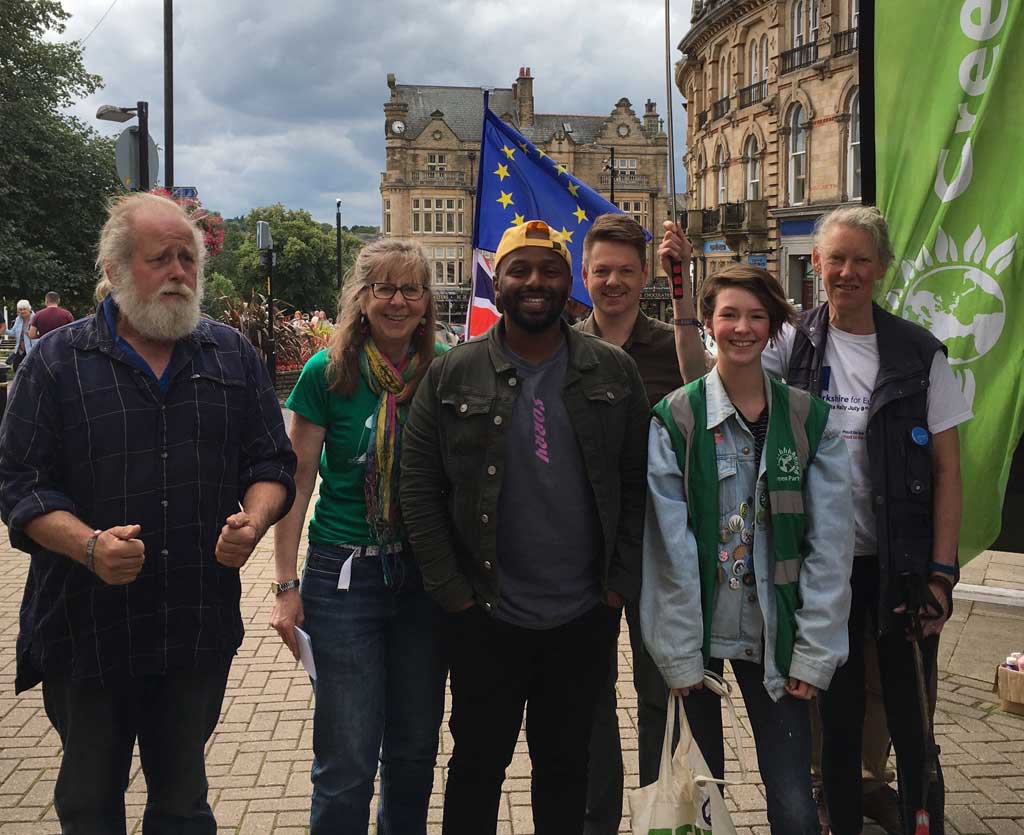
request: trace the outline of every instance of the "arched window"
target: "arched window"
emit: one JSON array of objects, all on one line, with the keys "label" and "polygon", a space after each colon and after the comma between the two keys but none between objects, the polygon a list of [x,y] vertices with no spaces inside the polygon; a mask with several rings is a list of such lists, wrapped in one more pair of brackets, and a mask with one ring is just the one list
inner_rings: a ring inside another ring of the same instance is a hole
[{"label": "arched window", "polygon": [[804,27],[804,6],[802,0],[798,0],[794,4],[792,10],[792,29],[793,37],[792,46],[795,48],[803,46],[805,42]]},{"label": "arched window", "polygon": [[720,74],[719,81],[719,99],[729,96],[729,82],[728,59],[728,55],[724,48],[719,57],[719,70]]},{"label": "arched window", "polygon": [[850,107],[849,138],[847,152],[847,170],[848,198],[853,199],[861,199],[861,166],[859,90],[852,95]]},{"label": "arched window", "polygon": [[806,132],[802,125],[804,119],[803,108],[798,104],[793,110],[790,122],[789,185],[790,205],[800,205],[806,202],[807,169],[806,164]]},{"label": "arched window", "polygon": [[724,149],[720,146],[716,154],[717,180],[717,200],[719,207],[727,202],[727,168]]},{"label": "arched window", "polygon": [[809,26],[809,42],[816,42],[818,38],[819,22],[819,0],[808,0],[809,4],[810,17]]},{"label": "arched window", "polygon": [[759,200],[761,193],[760,185],[761,175],[761,166],[758,154],[759,150],[756,137],[750,136],[745,146],[744,154],[747,158],[746,169],[746,200]]},{"label": "arched window", "polygon": [[751,41],[749,49],[749,77],[748,84],[754,84],[760,80],[759,72],[760,68],[758,49],[758,43],[756,39]]},{"label": "arched window", "polygon": [[768,76],[768,37],[765,33],[761,39],[760,49],[761,57],[761,79],[767,82]]},{"label": "arched window", "polygon": [[695,195],[698,208],[705,208],[705,177],[706,161],[702,154],[698,157],[695,181]]}]

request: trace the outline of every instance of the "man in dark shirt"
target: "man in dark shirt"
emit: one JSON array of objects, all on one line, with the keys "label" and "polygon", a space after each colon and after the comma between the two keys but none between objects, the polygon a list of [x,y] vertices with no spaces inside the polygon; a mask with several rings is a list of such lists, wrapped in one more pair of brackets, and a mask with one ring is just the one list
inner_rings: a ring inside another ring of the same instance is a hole
[{"label": "man in dark shirt", "polygon": [[[607,214],[596,218],[583,243],[583,277],[593,304],[593,312],[575,327],[621,347],[635,360],[651,407],[683,383],[678,363],[675,332],[685,325],[678,322],[676,327],[646,316],[640,308],[640,294],[647,281],[646,236],[642,227],[627,214]],[[616,706],[616,685],[618,669],[618,649],[614,646],[609,673],[597,705],[591,743],[585,835],[614,835],[619,831],[622,809],[624,776]],[[666,716],[667,687],[642,641],[637,604],[628,601],[625,608],[633,657],[633,681],[638,694],[638,750],[640,786],[657,780]]]},{"label": "man in dark shirt", "polygon": [[495,297],[504,317],[485,336],[457,346],[434,362],[416,393],[403,436],[401,494],[404,521],[428,591],[446,611],[451,673],[453,750],[445,786],[444,835],[494,835],[502,785],[526,711],[526,733],[532,761],[531,799],[536,832],[580,833],[585,807],[588,748],[595,699],[608,673],[623,600],[638,598],[637,558],[642,527],[648,406],[634,362],[621,350],[566,326],[560,319],[572,281],[570,256],[564,238],[542,221],[528,221],[505,232],[496,254]]},{"label": "man in dark shirt", "polygon": [[74,319],[70,311],[60,307],[60,295],[54,291],[48,291],[45,296],[45,307],[34,314],[29,333],[30,338],[35,339],[63,325],[71,323]]},{"label": "man in dark shirt", "polygon": [[145,833],[214,833],[217,826],[207,801],[204,748],[219,716],[230,662],[242,639],[239,571],[268,527],[289,509],[294,493],[295,457],[285,433],[280,408],[259,355],[238,331],[199,317],[204,251],[202,237],[175,202],[138,192],[116,201],[101,234],[97,264],[103,275],[98,287],[99,313],[55,332],[28,355],[14,384],[0,431],[0,510],[13,546],[31,554],[17,644],[17,692],[42,682],[44,705],[65,749],[53,797],[64,833],[125,833],[124,797],[136,736],[149,792],[143,824]]}]

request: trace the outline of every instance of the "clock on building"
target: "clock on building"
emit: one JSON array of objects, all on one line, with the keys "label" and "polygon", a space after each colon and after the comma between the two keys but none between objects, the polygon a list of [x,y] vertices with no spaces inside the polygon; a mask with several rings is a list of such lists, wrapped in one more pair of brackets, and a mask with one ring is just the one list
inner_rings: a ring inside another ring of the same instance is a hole
[{"label": "clock on building", "polygon": [[624,124],[619,124],[617,131],[619,136],[624,138],[630,135],[630,129],[628,125]]},{"label": "clock on building", "polygon": [[404,133],[406,129],[405,123],[401,120],[394,120],[391,124],[391,130],[395,135],[400,135]]}]

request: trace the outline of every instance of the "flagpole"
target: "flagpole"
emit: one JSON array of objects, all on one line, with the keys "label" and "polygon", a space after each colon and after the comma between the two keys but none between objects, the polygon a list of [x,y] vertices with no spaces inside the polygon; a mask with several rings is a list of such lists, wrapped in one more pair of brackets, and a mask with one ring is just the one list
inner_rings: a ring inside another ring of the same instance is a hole
[{"label": "flagpole", "polygon": [[864,0],[860,8],[858,20],[858,67],[860,82],[859,103],[861,138],[862,201],[866,205],[877,205],[875,111],[874,43],[875,0]]},{"label": "flagpole", "polygon": [[481,197],[483,188],[484,166],[484,146],[489,105],[489,91],[485,89],[483,93],[483,113],[481,125],[481,143],[480,147],[476,193],[474,199],[474,217],[473,228],[472,249],[476,250],[479,246],[480,227]]},{"label": "flagpole", "polygon": [[[665,0],[664,4],[665,20],[665,53],[666,75],[666,91],[668,138],[669,198],[668,202],[669,210],[669,217],[673,224],[677,224],[677,218],[675,200],[675,164],[672,73],[670,29],[670,0]],[[671,294],[674,299],[682,299],[685,295],[682,263],[673,259],[670,272]]]},{"label": "flagpole", "polygon": [[483,93],[483,109],[481,125],[481,141],[479,155],[476,192],[474,196],[474,209],[473,232],[471,247],[470,281],[467,296],[467,305],[465,325],[465,341],[470,340],[472,333],[473,302],[476,290],[476,275],[480,230],[481,198],[483,187],[485,148],[484,149],[489,103],[489,91],[485,89]]}]

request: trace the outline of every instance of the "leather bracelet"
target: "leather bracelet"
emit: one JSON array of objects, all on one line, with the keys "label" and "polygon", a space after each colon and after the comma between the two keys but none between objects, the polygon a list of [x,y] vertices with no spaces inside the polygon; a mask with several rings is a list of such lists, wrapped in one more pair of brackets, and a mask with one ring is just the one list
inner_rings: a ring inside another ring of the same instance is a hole
[{"label": "leather bracelet", "polygon": [[89,571],[94,573],[94,553],[96,544],[102,531],[95,529],[92,535],[87,542],[85,551],[86,555],[85,566]]},{"label": "leather bracelet", "polygon": [[930,567],[930,571],[932,574],[939,573],[946,575],[952,578],[956,576],[956,567],[948,565],[936,561],[932,561]]},{"label": "leather bracelet", "polygon": [[673,326],[691,326],[699,328],[701,327],[699,320],[690,318],[688,319],[684,319],[672,318],[670,321]]}]

